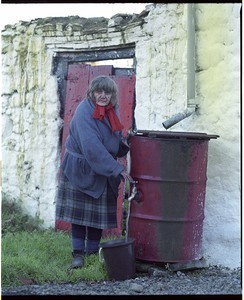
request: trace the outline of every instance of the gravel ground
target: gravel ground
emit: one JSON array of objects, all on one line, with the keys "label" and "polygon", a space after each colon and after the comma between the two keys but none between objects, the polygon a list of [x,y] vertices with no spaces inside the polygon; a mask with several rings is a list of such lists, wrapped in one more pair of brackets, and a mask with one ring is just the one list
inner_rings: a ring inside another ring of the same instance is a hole
[{"label": "gravel ground", "polygon": [[31,295],[138,295],[200,295],[240,295],[240,300],[242,295],[241,282],[241,269],[232,269],[216,266],[210,266],[210,267],[192,270],[178,271],[170,271],[163,268],[153,267],[148,268],[146,272],[138,271],[135,278],[122,281],[113,281],[91,282],[82,281],[75,284],[58,284],[28,285],[12,288],[2,288],[2,296]]}]

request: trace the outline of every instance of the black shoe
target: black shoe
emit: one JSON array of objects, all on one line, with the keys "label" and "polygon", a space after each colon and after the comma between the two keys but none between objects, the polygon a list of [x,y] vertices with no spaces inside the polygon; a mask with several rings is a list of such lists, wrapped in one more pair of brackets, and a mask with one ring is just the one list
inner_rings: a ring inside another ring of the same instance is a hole
[{"label": "black shoe", "polygon": [[73,253],[72,251],[72,263],[71,267],[72,269],[81,268],[84,266],[84,252],[78,252],[74,251]]}]

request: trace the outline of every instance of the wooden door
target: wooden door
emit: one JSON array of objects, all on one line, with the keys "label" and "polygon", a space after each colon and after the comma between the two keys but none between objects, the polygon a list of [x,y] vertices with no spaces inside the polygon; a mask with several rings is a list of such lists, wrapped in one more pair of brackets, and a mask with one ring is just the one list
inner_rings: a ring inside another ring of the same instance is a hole
[{"label": "wooden door", "polygon": [[[92,79],[100,75],[110,76],[114,80],[118,86],[119,96],[119,108],[122,124],[124,125],[123,136],[126,136],[128,130],[132,128],[133,120],[134,95],[135,83],[135,76],[132,71],[127,74],[124,72],[116,72],[112,65],[102,66],[93,66],[86,64],[70,64],[68,70],[66,92],[63,133],[62,139],[61,162],[65,151],[65,144],[69,131],[70,122],[78,105],[86,96],[86,91]],[[120,235],[122,231],[122,213],[123,193],[124,184],[122,181],[119,188],[118,205],[117,213],[118,227],[111,230],[105,230],[103,235]],[[70,223],[59,220],[57,220],[55,226],[56,230],[70,230]],[[119,161],[125,166],[127,165],[126,158],[120,158]]]}]

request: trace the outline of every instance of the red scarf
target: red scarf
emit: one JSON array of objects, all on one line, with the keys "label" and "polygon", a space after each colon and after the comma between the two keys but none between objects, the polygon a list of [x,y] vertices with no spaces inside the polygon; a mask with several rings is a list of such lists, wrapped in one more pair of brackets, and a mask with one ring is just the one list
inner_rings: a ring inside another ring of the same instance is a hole
[{"label": "red scarf", "polygon": [[111,103],[106,106],[100,106],[97,104],[95,104],[95,109],[93,114],[93,118],[101,120],[103,120],[105,115],[107,117],[112,128],[112,132],[122,130],[124,127],[120,122],[118,117],[115,112],[114,108]]}]

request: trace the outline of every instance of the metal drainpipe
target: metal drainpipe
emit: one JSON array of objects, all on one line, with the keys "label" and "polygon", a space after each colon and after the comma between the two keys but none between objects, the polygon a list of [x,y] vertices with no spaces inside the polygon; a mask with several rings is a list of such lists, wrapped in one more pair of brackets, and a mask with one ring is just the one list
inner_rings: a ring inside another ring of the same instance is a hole
[{"label": "metal drainpipe", "polygon": [[171,127],[177,123],[193,114],[197,110],[197,106],[195,98],[195,5],[188,3],[187,6],[187,109],[180,113],[174,115],[162,123],[165,129],[167,129]]}]

